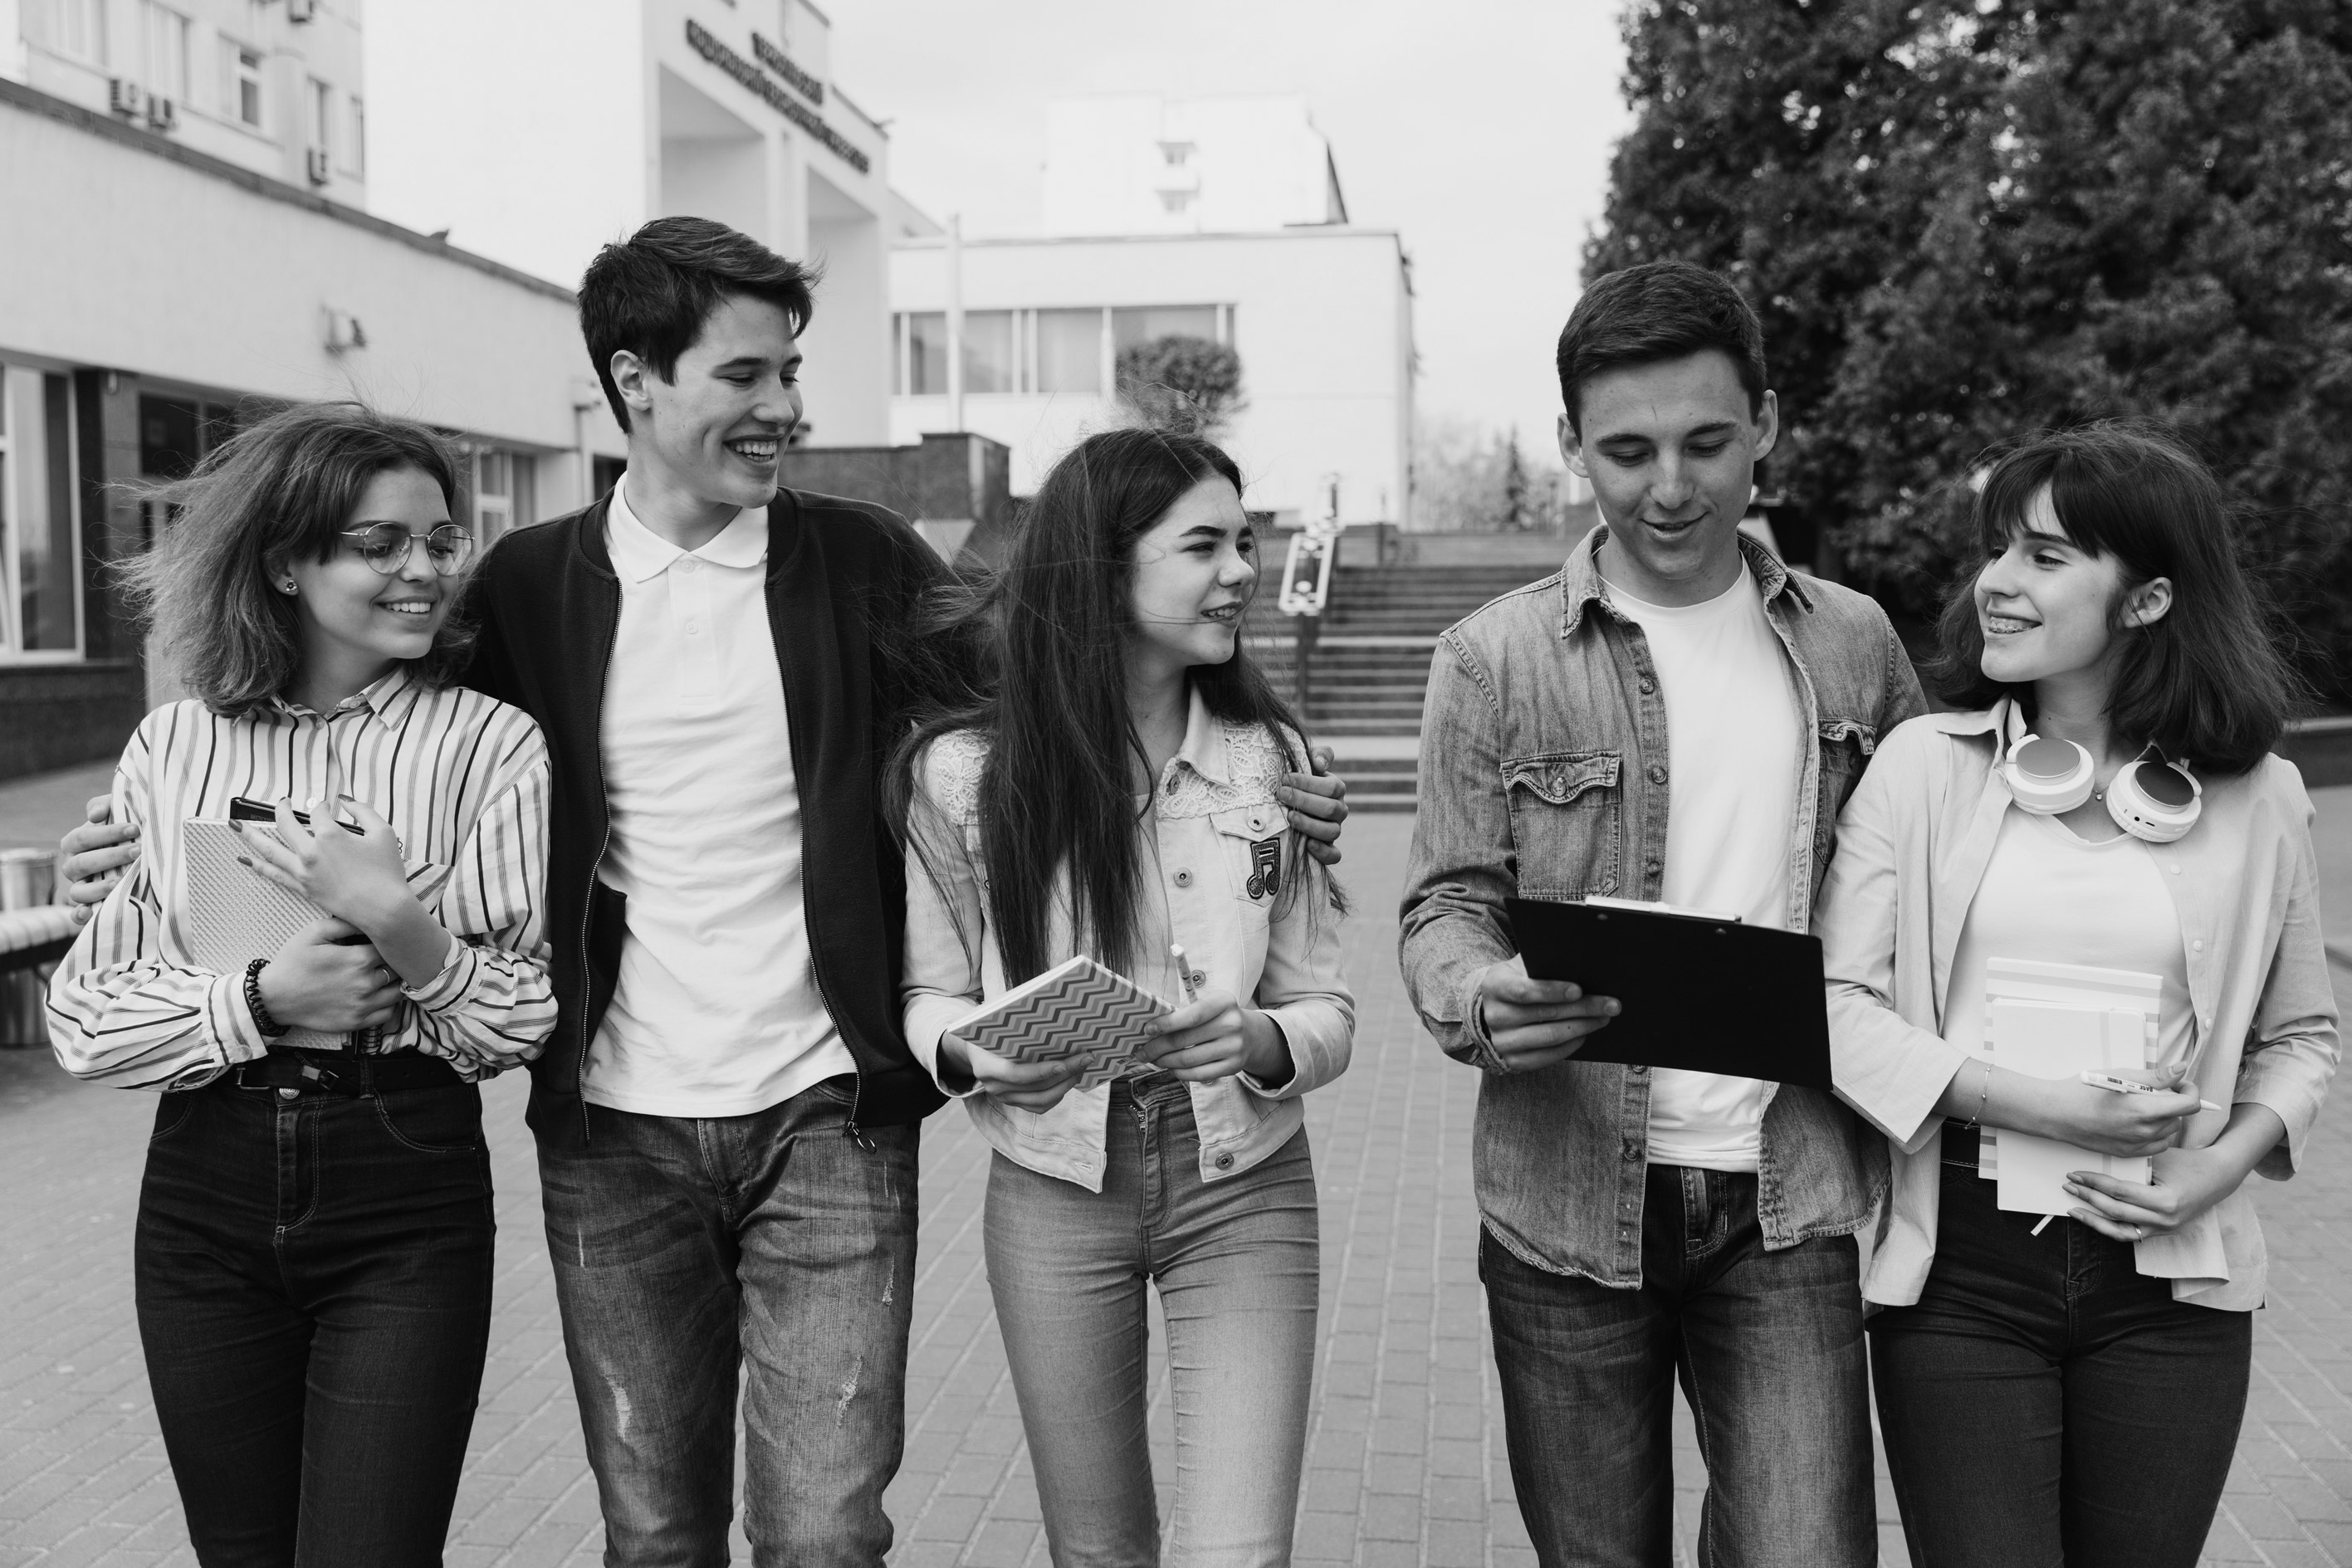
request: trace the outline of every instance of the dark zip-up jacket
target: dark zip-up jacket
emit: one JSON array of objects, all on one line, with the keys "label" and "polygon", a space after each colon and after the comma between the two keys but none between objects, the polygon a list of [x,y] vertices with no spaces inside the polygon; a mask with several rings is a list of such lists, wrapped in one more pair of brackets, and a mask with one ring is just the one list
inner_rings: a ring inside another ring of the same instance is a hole
[{"label": "dark zip-up jacket", "polygon": [[[803,900],[817,988],[858,1070],[851,1127],[916,1123],[944,1101],[904,1041],[898,992],[905,904],[902,860],[879,808],[879,775],[911,704],[881,653],[904,630],[921,593],[945,574],[937,554],[896,514],[864,502],[782,489],[771,506],[765,603],[782,678],[803,827]],[[503,538],[472,574],[467,604],[479,630],[466,683],[529,714],[542,728],[553,768],[546,906],[560,1023],[545,1051],[534,1062],[530,1123],[541,1137],[587,1137],[580,1082],[587,1053],[614,993],[626,919],[625,896],[596,879],[610,831],[600,745],[604,693],[622,603],[606,539],[606,499],[583,511]]]}]

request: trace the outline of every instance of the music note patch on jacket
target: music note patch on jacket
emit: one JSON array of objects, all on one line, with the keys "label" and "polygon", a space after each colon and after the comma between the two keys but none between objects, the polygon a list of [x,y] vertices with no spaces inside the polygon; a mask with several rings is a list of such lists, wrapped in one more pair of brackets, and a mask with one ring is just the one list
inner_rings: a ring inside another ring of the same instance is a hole
[{"label": "music note patch on jacket", "polygon": [[1250,842],[1252,873],[1246,883],[1246,893],[1254,902],[1278,892],[1280,880],[1281,838],[1276,836]]}]

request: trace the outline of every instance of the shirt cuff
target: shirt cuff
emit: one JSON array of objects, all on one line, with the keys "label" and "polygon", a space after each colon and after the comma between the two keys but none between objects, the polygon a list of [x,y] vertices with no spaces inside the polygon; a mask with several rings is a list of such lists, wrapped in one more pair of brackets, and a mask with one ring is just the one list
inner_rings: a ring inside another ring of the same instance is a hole
[{"label": "shirt cuff", "polygon": [[938,1053],[940,1037],[980,1009],[982,1003],[968,998],[950,997],[930,991],[910,995],[904,1012],[904,1028],[910,1051],[942,1092],[955,1099],[965,1099],[979,1092],[976,1078],[956,1085],[941,1078]]},{"label": "shirt cuff", "polygon": [[1253,1074],[1244,1071],[1237,1075],[1241,1083],[1250,1091],[1264,1098],[1277,1099],[1295,1096],[1301,1092],[1298,1087],[1302,1078],[1302,1066],[1290,1034],[1285,1028],[1277,1013],[1268,1009],[1265,1015],[1278,1034],[1291,1061],[1291,1072],[1281,1083],[1269,1086]]},{"label": "shirt cuff", "polygon": [[219,1046],[225,1067],[259,1059],[268,1053],[270,1037],[265,1036],[248,1004],[245,989],[245,971],[215,977],[206,995],[205,1014],[211,1034]]},{"label": "shirt cuff", "polygon": [[425,1011],[434,1013],[446,1012],[471,992],[480,959],[471,947],[453,934],[444,955],[443,967],[433,978],[417,987],[401,986],[402,995]]},{"label": "shirt cuff", "polygon": [[1486,967],[1482,967],[1469,975],[1461,1034],[1472,1049],[1472,1063],[1488,1073],[1507,1074],[1513,1071],[1497,1051],[1487,1030],[1481,1003],[1479,983]]}]

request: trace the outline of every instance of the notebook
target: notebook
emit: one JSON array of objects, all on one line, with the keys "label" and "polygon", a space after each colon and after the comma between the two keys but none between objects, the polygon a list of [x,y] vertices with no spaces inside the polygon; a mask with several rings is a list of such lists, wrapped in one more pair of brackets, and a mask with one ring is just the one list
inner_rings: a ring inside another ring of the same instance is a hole
[{"label": "notebook", "polygon": [[[326,911],[237,862],[248,853],[245,841],[228,820],[190,819],[184,825],[184,884],[177,907],[191,961],[197,967],[223,974],[241,974],[252,958],[274,956],[299,929],[329,916]],[[349,1035],[294,1028],[271,1041],[271,1049],[346,1050]]]},{"label": "notebook", "polygon": [[1090,1090],[1118,1076],[1142,1060],[1141,1051],[1152,1039],[1150,1024],[1172,1009],[1169,1004],[1089,957],[1080,955],[992,999],[952,1029],[961,1039],[1018,1062],[1079,1061],[1085,1065],[1075,1087]]},{"label": "notebook", "polygon": [[[1997,957],[1987,964],[1986,1049],[1995,1065],[2032,1076],[2070,1081],[2084,1071],[2134,1071],[2152,1064],[2158,1048],[2161,977],[2153,974]],[[2149,1164],[2146,1157],[2108,1156],[2055,1140],[1988,1128],[1980,1134],[1979,1176],[1997,1182],[1999,1208],[2061,1216],[2082,1205],[2062,1186],[2070,1172],[2088,1169],[2136,1183],[2148,1180]]]}]

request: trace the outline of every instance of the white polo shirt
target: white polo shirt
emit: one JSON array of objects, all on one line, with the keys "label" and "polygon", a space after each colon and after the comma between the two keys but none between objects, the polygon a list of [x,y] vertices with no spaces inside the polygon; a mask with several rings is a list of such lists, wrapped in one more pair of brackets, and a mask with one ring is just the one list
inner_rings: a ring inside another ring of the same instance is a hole
[{"label": "white polo shirt", "polygon": [[670,1116],[717,1117],[755,1113],[855,1067],[816,987],[803,897],[801,820],[782,682],[764,600],[769,522],[764,509],[747,508],[698,551],[685,553],[645,527],[627,506],[625,477],[608,507],[607,539],[623,601],[603,702],[601,750],[611,830],[598,880],[627,896],[626,928],[616,991],[589,1052],[582,1089],[588,1102],[622,1111]]}]

